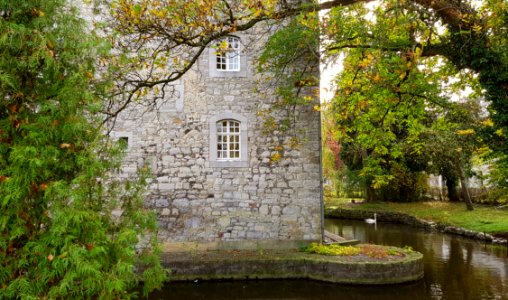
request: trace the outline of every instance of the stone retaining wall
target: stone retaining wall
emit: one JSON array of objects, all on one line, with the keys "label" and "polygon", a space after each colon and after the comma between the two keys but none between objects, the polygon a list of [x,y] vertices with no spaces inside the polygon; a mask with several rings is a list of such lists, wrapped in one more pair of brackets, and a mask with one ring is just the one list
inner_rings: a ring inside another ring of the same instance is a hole
[{"label": "stone retaining wall", "polygon": [[392,284],[413,281],[423,278],[424,273],[423,266],[423,255],[417,252],[411,253],[402,258],[394,260],[378,260],[367,258],[363,261],[352,257],[326,256],[304,253],[283,253],[275,254],[271,252],[263,254],[257,254],[250,257],[241,257],[236,259],[230,255],[207,258],[208,254],[198,253],[191,255],[187,253],[178,253],[164,256],[162,263],[172,271],[169,279],[176,281],[212,280],[233,279],[243,280],[248,279],[310,279],[336,283],[351,284]]}]

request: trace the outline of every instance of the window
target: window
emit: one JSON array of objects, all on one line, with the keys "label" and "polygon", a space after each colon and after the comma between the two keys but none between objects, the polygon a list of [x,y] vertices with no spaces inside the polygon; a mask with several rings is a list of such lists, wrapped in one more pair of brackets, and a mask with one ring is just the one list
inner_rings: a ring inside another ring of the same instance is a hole
[{"label": "window", "polygon": [[248,147],[247,143],[248,139],[247,124],[247,119],[240,115],[232,113],[222,113],[209,119],[210,140],[209,155],[211,167],[248,167]]},{"label": "window", "polygon": [[124,150],[128,148],[129,144],[129,138],[126,136],[122,136],[118,138],[118,141],[120,148]]},{"label": "window", "polygon": [[224,120],[217,122],[217,160],[229,160],[240,159],[240,123],[236,121],[232,120]]},{"label": "window", "polygon": [[109,134],[112,139],[112,141],[116,141],[117,142],[119,147],[123,150],[127,150],[131,148],[134,140],[133,141],[133,136],[132,132],[118,131],[113,131],[109,133]]},{"label": "window", "polygon": [[209,75],[210,77],[225,78],[245,78],[249,76],[248,49],[244,47],[243,39],[241,33],[238,33],[238,36],[228,36],[214,42],[212,42],[209,48],[208,63]]},{"label": "window", "polygon": [[240,40],[235,37],[227,37],[220,41],[216,44],[217,48],[216,59],[216,69],[220,71],[240,71]]}]

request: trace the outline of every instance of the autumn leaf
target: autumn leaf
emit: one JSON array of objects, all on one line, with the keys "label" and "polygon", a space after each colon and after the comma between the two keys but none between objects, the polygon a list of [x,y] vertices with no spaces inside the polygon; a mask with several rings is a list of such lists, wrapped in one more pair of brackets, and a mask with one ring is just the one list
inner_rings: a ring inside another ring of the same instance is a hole
[{"label": "autumn leaf", "polygon": [[58,146],[62,149],[67,149],[72,147],[72,144],[67,143],[63,143]]}]

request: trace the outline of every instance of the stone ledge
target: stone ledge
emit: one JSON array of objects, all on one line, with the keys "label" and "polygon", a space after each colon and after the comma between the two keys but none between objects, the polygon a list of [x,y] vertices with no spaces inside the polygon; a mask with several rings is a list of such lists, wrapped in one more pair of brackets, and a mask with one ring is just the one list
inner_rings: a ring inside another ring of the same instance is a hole
[{"label": "stone ledge", "polygon": [[367,284],[371,285],[392,284],[414,281],[423,278],[423,255],[417,252],[407,254],[403,257],[384,259],[378,259],[365,256],[328,256],[299,252],[295,250],[287,251],[217,251],[169,253],[165,253],[162,258],[163,265],[171,270],[170,281],[220,280],[271,279],[310,279],[335,283],[348,284]]},{"label": "stone ledge", "polygon": [[237,250],[248,251],[252,251],[260,249],[267,250],[283,250],[298,249],[311,243],[316,242],[321,242],[318,240],[242,240],[238,241],[229,241],[207,242],[166,242],[162,244],[162,251],[166,253],[176,252],[179,253],[187,253],[211,251],[217,250],[220,251]]}]

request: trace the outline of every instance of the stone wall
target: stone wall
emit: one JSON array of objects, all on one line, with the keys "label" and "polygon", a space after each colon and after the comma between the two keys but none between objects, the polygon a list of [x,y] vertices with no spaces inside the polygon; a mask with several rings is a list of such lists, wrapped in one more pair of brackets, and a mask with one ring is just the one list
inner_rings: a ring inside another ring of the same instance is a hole
[{"label": "stone wall", "polygon": [[[152,170],[153,176],[146,199],[147,207],[156,211],[160,226],[159,237],[170,247],[178,243],[189,243],[206,244],[213,248],[219,248],[230,242],[239,247],[260,245],[270,247],[285,242],[292,245],[298,241],[315,241],[321,239],[320,154],[319,113],[311,109],[314,104],[300,108],[295,112],[296,131],[302,143],[296,147],[285,147],[281,159],[275,163],[270,160],[274,144],[288,144],[289,137],[264,134],[258,112],[275,102],[274,87],[261,86],[256,83],[264,75],[254,73],[253,63],[263,43],[255,31],[240,35],[242,42],[242,70],[237,74],[223,74],[213,70],[214,49],[210,49],[184,77],[173,86],[175,91],[156,109],[148,109],[142,105],[134,105],[120,115],[111,134],[116,139],[128,139],[128,154],[124,162],[122,176],[135,176],[137,169],[147,164]],[[243,155],[241,161],[217,162],[214,158],[213,130],[217,119],[222,117],[241,121],[246,144],[242,146]],[[254,90],[262,88],[262,96]],[[282,111],[276,118],[284,118]]]}]

